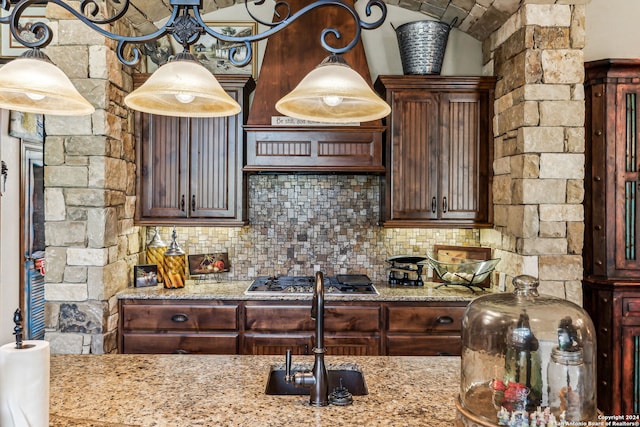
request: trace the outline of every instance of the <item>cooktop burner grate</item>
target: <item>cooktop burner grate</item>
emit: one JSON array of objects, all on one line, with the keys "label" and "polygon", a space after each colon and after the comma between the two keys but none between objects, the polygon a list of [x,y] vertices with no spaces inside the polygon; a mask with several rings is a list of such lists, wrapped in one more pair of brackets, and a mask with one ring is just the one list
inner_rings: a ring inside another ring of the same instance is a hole
[{"label": "cooktop burner grate", "polygon": [[[247,289],[246,293],[250,294],[261,293],[269,294],[286,293],[305,293],[312,294],[315,286],[315,277],[311,276],[258,276]],[[335,276],[325,276],[324,281],[324,288],[325,294],[378,294],[370,279],[365,275],[339,275]]]}]

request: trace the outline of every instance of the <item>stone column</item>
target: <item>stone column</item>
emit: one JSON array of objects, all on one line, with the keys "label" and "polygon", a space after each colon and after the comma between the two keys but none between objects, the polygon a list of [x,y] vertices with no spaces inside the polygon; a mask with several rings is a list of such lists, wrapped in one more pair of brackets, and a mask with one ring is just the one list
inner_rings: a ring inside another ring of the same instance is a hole
[{"label": "stone column", "polygon": [[585,1],[538,1],[525,3],[510,19],[484,43],[487,71],[493,70],[497,78],[494,125],[494,146],[495,150],[493,195],[495,206],[495,228],[481,232],[482,244],[494,247],[496,256],[503,259],[497,269],[506,274],[506,283],[510,286],[512,277],[521,274],[529,274],[540,278],[542,292],[568,298],[581,305],[582,256],[583,236],[584,120],[583,61]]},{"label": "stone column", "polygon": [[52,44],[45,50],[53,62],[59,65],[80,91],[97,109],[91,116],[75,117],[49,116],[45,117],[45,213],[46,259],[45,291],[46,307],[46,340],[50,341],[53,353],[107,353],[116,351],[116,339],[118,314],[115,293],[127,286],[132,265],[137,263],[142,241],[139,229],[133,225],[135,201],[135,156],[131,114],[123,107],[124,94],[131,90],[130,70],[119,62],[113,50],[113,43],[54,5],[49,5],[46,12],[55,35]]}]

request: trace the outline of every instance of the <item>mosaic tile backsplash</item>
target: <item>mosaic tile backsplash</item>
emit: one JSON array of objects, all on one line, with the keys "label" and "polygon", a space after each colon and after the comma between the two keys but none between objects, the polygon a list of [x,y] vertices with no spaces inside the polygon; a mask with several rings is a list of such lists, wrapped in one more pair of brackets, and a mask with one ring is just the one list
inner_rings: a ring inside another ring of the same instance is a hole
[{"label": "mosaic tile backsplash", "polygon": [[[340,274],[367,274],[373,281],[386,281],[388,274],[386,259],[393,255],[412,254],[423,255],[432,250],[434,244],[479,246],[479,230],[465,229],[423,229],[383,228],[378,225],[380,214],[380,188],[382,177],[375,175],[322,175],[292,174],[274,175],[249,175],[249,225],[244,227],[177,227],[178,243],[187,254],[200,254],[228,252],[231,270],[224,274],[227,279],[250,280],[260,275],[311,275],[319,269],[329,275]],[[171,227],[159,227],[159,232],[164,241],[170,243]]]}]

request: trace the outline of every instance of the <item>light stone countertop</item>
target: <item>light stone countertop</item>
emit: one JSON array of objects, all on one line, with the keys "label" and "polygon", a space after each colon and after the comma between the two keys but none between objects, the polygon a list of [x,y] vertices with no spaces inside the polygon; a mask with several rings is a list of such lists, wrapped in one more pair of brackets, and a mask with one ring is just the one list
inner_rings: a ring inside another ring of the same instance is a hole
[{"label": "light stone countertop", "polygon": [[[311,294],[274,294],[258,293],[250,295],[245,294],[246,289],[250,286],[251,281],[220,281],[222,282],[188,280],[185,287],[180,289],[164,289],[161,285],[154,287],[128,288],[116,294],[119,299],[203,299],[236,300],[307,300],[311,298]],[[435,288],[441,283],[427,282],[423,287],[391,287],[386,283],[373,283],[380,295],[338,294],[326,294],[324,299],[339,301],[450,301],[469,301],[478,296],[486,294],[490,292],[477,290],[475,295],[465,287],[459,286],[443,286],[438,289]]]},{"label": "light stone countertop", "polygon": [[[268,374],[272,365],[281,365],[285,358],[277,356],[195,355],[116,355],[51,355],[50,427],[156,426],[160,427],[225,426],[261,427],[394,426],[452,427],[455,417],[455,399],[459,389],[460,357],[382,357],[326,356],[329,369],[334,364],[355,362],[363,371],[369,394],[364,396],[354,396],[354,404],[345,407],[333,406],[317,408],[308,405],[309,396],[269,396],[264,393]],[[294,356],[294,363],[313,364],[313,356]]]}]

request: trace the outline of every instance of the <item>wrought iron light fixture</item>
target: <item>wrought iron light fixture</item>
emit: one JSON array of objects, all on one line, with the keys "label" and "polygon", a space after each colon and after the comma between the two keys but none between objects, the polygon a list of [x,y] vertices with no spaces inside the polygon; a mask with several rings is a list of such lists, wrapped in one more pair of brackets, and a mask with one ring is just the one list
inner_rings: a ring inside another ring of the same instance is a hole
[{"label": "wrought iron light fixture", "polygon": [[[201,16],[202,0],[170,0],[172,12],[166,24],[151,34],[130,36],[110,32],[106,27],[124,17],[133,0],[113,0],[109,3],[121,7],[111,15],[105,12],[106,1],[82,0],[78,9],[62,0],[22,0],[12,4],[10,0],[0,0],[0,6],[11,13],[0,19],[0,24],[8,24],[12,35],[20,43],[31,50],[2,67],[0,74],[0,107],[14,110],[59,115],[75,115],[92,114],[94,107],[81,96],[61,70],[56,67],[40,49],[46,47],[52,40],[52,30],[43,22],[32,24],[30,37],[36,41],[28,40],[18,31],[20,18],[28,7],[35,4],[51,3],[61,7],[93,30],[117,42],[116,55],[124,65],[134,65],[140,61],[142,55],[138,46],[170,34],[185,50],[162,66],[140,87],[125,97],[125,104],[133,109],[154,114],[190,117],[213,117],[234,115],[240,111],[240,106],[222,88],[215,78],[189,51],[202,35],[208,34],[220,41],[243,45],[248,53],[239,61],[235,56],[237,48],[232,48],[229,53],[229,61],[239,67],[247,65],[252,57],[252,43],[263,40],[280,31],[310,11],[327,6],[345,9],[356,23],[353,39],[342,47],[335,47],[326,42],[329,34],[338,40],[343,36],[334,28],[325,28],[320,35],[320,44],[331,55],[306,77],[296,89],[278,102],[276,107],[281,113],[297,118],[325,122],[355,122],[379,119],[389,114],[390,107],[372,91],[368,84],[338,56],[354,48],[361,36],[361,29],[377,29],[386,19],[387,9],[383,0],[369,0],[365,9],[367,17],[371,17],[373,7],[378,7],[381,16],[373,22],[364,22],[352,5],[342,0],[317,0],[292,14],[288,3],[278,0],[275,6],[277,19],[273,21],[260,20],[250,11],[249,0],[245,0],[245,7],[251,18],[269,28],[261,33],[245,36],[232,36],[218,32],[206,25]],[[261,6],[265,0],[256,0],[252,5]]]}]

